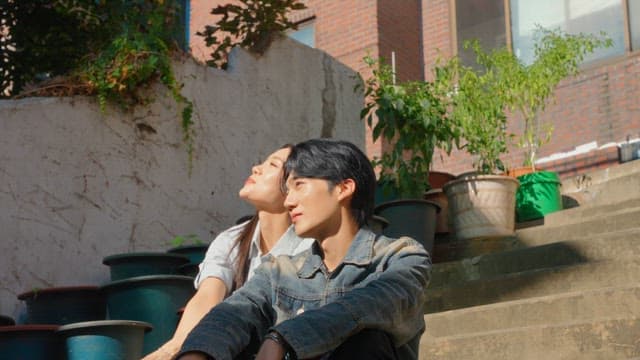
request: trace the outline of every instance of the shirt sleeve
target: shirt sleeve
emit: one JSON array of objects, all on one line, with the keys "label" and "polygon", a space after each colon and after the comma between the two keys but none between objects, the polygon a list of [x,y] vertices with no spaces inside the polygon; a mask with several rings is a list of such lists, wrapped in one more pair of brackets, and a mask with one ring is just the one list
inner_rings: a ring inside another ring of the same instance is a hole
[{"label": "shirt sleeve", "polygon": [[209,277],[215,277],[220,279],[225,285],[228,291],[232,288],[235,271],[234,263],[237,256],[237,250],[234,246],[237,238],[247,224],[245,223],[227,229],[219,234],[212,242],[208,249],[202,262],[199,266],[199,272],[194,281],[195,287],[198,288],[202,282]]},{"label": "shirt sleeve", "polygon": [[431,261],[424,248],[415,241],[409,239],[392,242],[387,250],[390,254],[384,272],[369,274],[374,278],[361,287],[353,289],[335,301],[317,309],[306,311],[292,319],[286,320],[272,328],[282,335],[295,352],[298,358],[314,357],[336,348],[350,336],[365,328],[382,330],[390,334],[397,346],[402,346],[424,330],[423,307],[426,297],[425,290],[430,279]]},{"label": "shirt sleeve", "polygon": [[223,302],[212,309],[198,324],[191,332],[185,341],[177,357],[190,352],[197,352],[204,353],[217,360],[232,360],[241,352],[253,343],[256,347],[255,352],[260,341],[267,330],[275,321],[275,313],[271,305],[272,293],[272,278],[270,274],[273,267],[273,258],[269,256],[252,278]]}]

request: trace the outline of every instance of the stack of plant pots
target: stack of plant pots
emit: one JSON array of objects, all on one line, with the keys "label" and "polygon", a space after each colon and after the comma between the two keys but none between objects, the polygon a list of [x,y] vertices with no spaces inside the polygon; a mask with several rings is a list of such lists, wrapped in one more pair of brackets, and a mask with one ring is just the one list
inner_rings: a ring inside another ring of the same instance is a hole
[{"label": "stack of plant pots", "polygon": [[126,253],[108,256],[103,259],[103,264],[110,266],[111,281],[100,288],[105,292],[108,318],[112,320],[125,320],[141,322],[150,324],[154,329],[145,334],[142,349],[143,356],[150,353],[170,339],[175,331],[179,319],[178,310],[185,306],[194,293],[193,277],[178,274],[178,269],[182,266],[189,263],[189,258],[183,255],[168,253]]},{"label": "stack of plant pots", "polygon": [[[92,286],[54,287],[28,291],[17,297],[26,303],[26,311],[21,324],[16,325],[12,318],[0,315],[0,357],[4,360],[27,360],[56,359],[79,360],[89,359],[110,360],[136,360],[159,347],[173,335],[179,318],[179,309],[183,308],[194,293],[193,277],[178,274],[180,267],[193,262],[201,262],[207,248],[203,246],[174,248],[170,252],[117,254],[105,257],[102,262],[110,267],[110,282],[100,287]],[[185,251],[192,252],[191,256],[179,255]]]},{"label": "stack of plant pots", "polygon": [[103,290],[96,286],[74,286],[72,287],[54,287],[32,290],[19,295],[18,298],[26,303],[26,315],[22,324],[12,325],[12,319],[3,322],[8,326],[0,326],[0,352],[3,360],[57,359],[78,360],[82,359],[121,360],[138,359],[142,354],[142,343],[144,331],[151,329],[150,324],[128,321],[106,321],[106,301]]}]

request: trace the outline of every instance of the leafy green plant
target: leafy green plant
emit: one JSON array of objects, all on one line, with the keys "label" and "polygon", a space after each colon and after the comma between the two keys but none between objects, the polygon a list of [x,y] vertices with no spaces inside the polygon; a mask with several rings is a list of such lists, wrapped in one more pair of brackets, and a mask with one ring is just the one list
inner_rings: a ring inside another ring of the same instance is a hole
[{"label": "leafy green plant", "polygon": [[525,166],[531,166],[535,171],[535,160],[539,148],[550,140],[553,128],[550,124],[545,124],[540,120],[539,115],[545,108],[549,99],[553,97],[554,91],[559,82],[566,77],[578,74],[582,62],[585,56],[600,47],[612,47],[612,41],[603,32],[599,36],[583,34],[573,35],[557,30],[538,28],[536,32],[536,40],[534,46],[534,61],[530,64],[523,64],[514,56],[509,59],[505,59],[505,68],[509,70],[507,100],[511,109],[520,113],[524,122],[524,129],[517,144],[525,149]]},{"label": "leafy green plant", "polygon": [[96,95],[103,112],[107,103],[116,103],[126,110],[149,101],[142,91],[157,79],[169,89],[173,98],[179,105],[183,139],[188,153],[189,173],[192,167],[194,130],[192,116],[194,104],[181,93],[182,85],[176,81],[171,64],[173,54],[178,53],[174,38],[179,25],[179,3],[175,0],[36,0],[28,2],[15,1],[8,1],[1,11],[2,19],[9,24],[10,44],[4,46],[7,71],[0,71],[2,88],[0,95],[19,97],[34,95],[70,95],[81,94]]},{"label": "leafy green plant", "polygon": [[207,47],[212,47],[211,59],[207,61],[208,65],[223,69],[227,67],[228,54],[235,45],[262,55],[273,39],[274,35],[281,33],[288,29],[297,29],[296,25],[287,18],[288,12],[307,8],[300,0],[241,0],[237,3],[220,5],[211,10],[211,14],[222,16],[214,25],[207,25],[204,30],[196,34],[203,36]]},{"label": "leafy green plant", "polygon": [[[452,99],[451,116],[459,121],[462,127],[463,149],[476,157],[474,166],[480,174],[495,174],[506,170],[499,156],[507,153],[509,144],[518,136],[517,144],[525,149],[525,165],[533,167],[538,149],[550,139],[553,129],[551,125],[542,123],[538,115],[543,111],[559,82],[568,76],[577,74],[585,55],[592,52],[598,47],[611,46],[611,40],[604,36],[586,35],[570,35],[558,30],[549,30],[538,28],[536,41],[534,46],[535,56],[533,63],[526,65],[505,47],[488,52],[483,50],[477,41],[467,41],[464,46],[474,51],[479,69],[462,65],[457,58],[452,59],[447,66],[453,74]],[[506,110],[521,114],[524,123],[523,132],[519,135],[508,133]]]},{"label": "leafy green plant", "polygon": [[490,53],[484,52],[476,40],[465,44],[467,48],[471,47],[476,54],[479,70],[463,65],[458,58],[451,59],[445,66],[449,72],[454,75],[448,78],[453,81],[449,86],[451,100],[450,115],[460,126],[463,145],[459,147],[474,156],[474,167],[479,174],[494,174],[504,170],[504,165],[500,159],[501,155],[507,153],[509,142],[512,136],[507,131],[507,117],[505,112],[507,105],[508,82],[505,82],[503,65],[510,65],[511,54],[506,48],[495,50]]},{"label": "leafy green plant", "polygon": [[182,85],[175,80],[172,68],[170,51],[166,44],[158,38],[144,36],[139,33],[135,33],[130,36],[125,35],[119,36],[95,59],[89,62],[86,67],[79,75],[88,86],[90,93],[96,93],[102,110],[105,111],[106,104],[110,102],[119,104],[122,108],[127,109],[140,104],[145,104],[149,100],[139,92],[154,79],[158,79],[171,91],[171,95],[178,104],[182,105],[181,116],[181,124],[183,135],[183,142],[187,149],[189,174],[192,168],[194,132],[192,126],[193,103],[180,93]]},{"label": "leafy green plant", "polygon": [[399,192],[402,197],[420,198],[428,188],[428,176],[435,147],[439,147],[450,153],[453,143],[457,143],[460,135],[458,126],[447,115],[446,87],[441,85],[451,83],[449,77],[453,74],[444,68],[437,68],[434,82],[417,81],[394,84],[391,68],[369,57],[365,57],[364,61],[372,68],[373,75],[364,82],[365,106],[362,110],[360,116],[373,130],[373,140],[376,141],[381,138],[393,145],[392,149],[373,161],[373,166],[379,166],[381,170],[380,182],[389,184]]},{"label": "leafy green plant", "polygon": [[171,245],[175,247],[177,247],[189,244],[200,245],[204,244],[204,241],[201,240],[197,234],[189,234],[187,235],[179,235],[175,237],[171,240]]}]

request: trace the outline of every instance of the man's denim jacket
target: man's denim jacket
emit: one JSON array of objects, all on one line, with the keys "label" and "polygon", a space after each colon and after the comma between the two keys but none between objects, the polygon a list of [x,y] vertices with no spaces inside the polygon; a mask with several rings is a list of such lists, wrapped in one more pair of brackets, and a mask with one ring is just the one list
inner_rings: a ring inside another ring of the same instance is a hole
[{"label": "man's denim jacket", "polygon": [[417,359],[420,336],[424,330],[423,308],[426,288],[430,279],[431,261],[429,255],[420,244],[409,238],[392,239],[384,236],[378,236],[364,227],[356,235],[342,263],[332,273],[328,272],[321,258],[318,244],[314,243],[310,249],[292,257],[286,256],[272,257],[258,268],[250,281],[207,314],[187,337],[180,354],[191,351],[203,352],[217,360],[232,359],[251,344],[258,345],[270,328],[282,335],[300,359],[318,356],[331,350],[362,329],[379,329],[391,335],[401,359]]}]

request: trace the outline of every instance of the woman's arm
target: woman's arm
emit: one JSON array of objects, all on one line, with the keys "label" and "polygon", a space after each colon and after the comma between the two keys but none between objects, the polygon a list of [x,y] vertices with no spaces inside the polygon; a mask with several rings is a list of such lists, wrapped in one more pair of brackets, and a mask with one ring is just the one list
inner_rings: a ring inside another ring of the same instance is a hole
[{"label": "woman's arm", "polygon": [[174,336],[157,350],[143,358],[143,360],[168,360],[173,358],[179,351],[186,337],[197,324],[212,308],[223,300],[227,291],[224,282],[217,278],[213,277],[209,277],[201,282],[197,291],[187,304],[177,328]]}]

